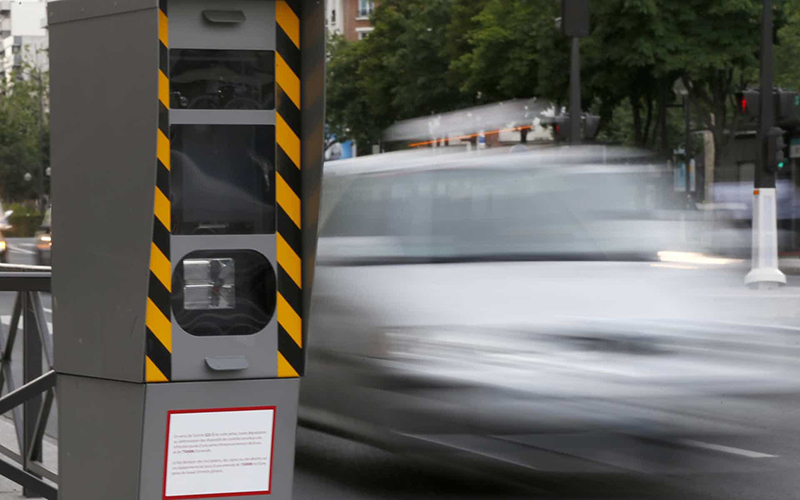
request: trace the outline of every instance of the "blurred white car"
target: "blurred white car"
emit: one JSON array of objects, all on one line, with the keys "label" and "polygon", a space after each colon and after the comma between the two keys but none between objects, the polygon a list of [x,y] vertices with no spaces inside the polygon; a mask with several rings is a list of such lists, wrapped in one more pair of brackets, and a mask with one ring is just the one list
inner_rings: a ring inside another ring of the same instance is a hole
[{"label": "blurred white car", "polygon": [[749,245],[746,235],[717,230],[702,214],[677,211],[671,197],[671,173],[647,153],[622,149],[586,147],[537,150],[509,155],[496,152],[427,156],[416,153],[326,164],[323,205],[306,374],[301,391],[301,421],[307,424],[403,451],[423,443],[486,455],[484,440],[495,444],[496,437],[573,433],[586,431],[676,437],[727,429],[720,415],[687,415],[681,408],[718,400],[710,398],[797,389],[793,356],[799,354],[789,334],[730,326],[749,312],[731,311],[713,295],[733,283],[740,287],[745,263],[736,256]]}]

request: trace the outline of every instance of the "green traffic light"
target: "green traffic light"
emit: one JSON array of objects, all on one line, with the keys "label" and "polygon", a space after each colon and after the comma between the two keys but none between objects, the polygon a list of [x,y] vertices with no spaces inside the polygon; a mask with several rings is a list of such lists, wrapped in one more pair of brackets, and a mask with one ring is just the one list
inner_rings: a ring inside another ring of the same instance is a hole
[{"label": "green traffic light", "polygon": [[785,160],[784,162],[780,162],[778,165],[778,169],[783,169],[785,167],[786,163]]}]

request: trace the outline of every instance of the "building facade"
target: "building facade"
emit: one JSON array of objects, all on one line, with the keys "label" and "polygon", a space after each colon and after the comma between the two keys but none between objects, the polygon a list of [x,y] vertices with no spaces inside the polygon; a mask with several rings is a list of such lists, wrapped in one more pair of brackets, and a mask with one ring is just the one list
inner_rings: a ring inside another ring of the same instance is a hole
[{"label": "building facade", "polygon": [[326,22],[329,32],[341,34],[349,40],[354,41],[364,39],[373,29],[370,20],[371,15],[374,11],[377,2],[374,0],[328,0],[326,10]]},{"label": "building facade", "polygon": [[9,79],[15,71],[21,69],[24,62],[34,66],[40,71],[45,72],[49,69],[48,56],[47,52],[49,47],[46,26],[46,1],[29,0],[25,1],[15,0],[1,0],[0,5],[0,77]]}]

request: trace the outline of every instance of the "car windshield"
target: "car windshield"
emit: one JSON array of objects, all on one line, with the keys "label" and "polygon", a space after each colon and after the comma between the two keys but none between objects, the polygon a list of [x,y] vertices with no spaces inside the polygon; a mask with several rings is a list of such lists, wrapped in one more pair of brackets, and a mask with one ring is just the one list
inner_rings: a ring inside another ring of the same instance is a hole
[{"label": "car windshield", "polygon": [[480,169],[455,169],[364,175],[332,180],[347,184],[344,188],[333,186],[325,202],[330,206],[330,216],[324,221],[321,237],[335,240],[337,254],[347,253],[351,256],[437,259],[529,257],[565,259],[616,258],[651,258],[660,250],[683,249],[686,245],[678,214],[669,198],[669,177],[655,167],[621,166],[617,167],[568,167],[562,170]]}]

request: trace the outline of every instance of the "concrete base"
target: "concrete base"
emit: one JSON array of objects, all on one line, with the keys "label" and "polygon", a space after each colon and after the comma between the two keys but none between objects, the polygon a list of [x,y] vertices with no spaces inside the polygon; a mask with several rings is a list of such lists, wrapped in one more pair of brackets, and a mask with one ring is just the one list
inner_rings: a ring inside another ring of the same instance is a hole
[{"label": "concrete base", "polygon": [[779,288],[787,283],[786,275],[777,268],[758,268],[751,270],[745,278],[745,284],[751,288],[763,290],[768,289],[774,289]]},{"label": "concrete base", "polygon": [[752,269],[745,279],[745,284],[752,288],[764,289],[775,288],[786,284],[786,277],[779,269],[777,229],[777,214],[776,189],[757,189],[754,194],[753,211]]}]

